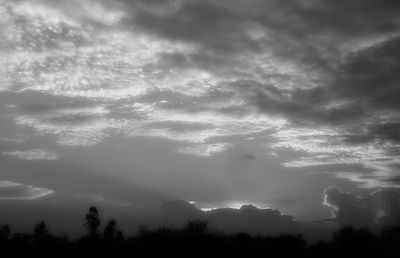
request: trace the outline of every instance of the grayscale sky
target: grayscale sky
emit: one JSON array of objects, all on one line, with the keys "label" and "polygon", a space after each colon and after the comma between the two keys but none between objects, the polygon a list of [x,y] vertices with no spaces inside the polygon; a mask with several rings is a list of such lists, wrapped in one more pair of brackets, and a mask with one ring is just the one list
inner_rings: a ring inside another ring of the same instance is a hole
[{"label": "grayscale sky", "polygon": [[[400,2],[396,0],[356,0],[346,1],[312,0],[66,0],[0,0],[0,220],[23,228],[41,218],[63,222],[59,227],[68,231],[68,225],[82,225],[80,220],[88,205],[102,206],[105,216],[116,216],[128,224],[131,218],[157,221],[176,206],[188,206],[203,214],[221,208],[239,208],[244,204],[253,204],[259,211],[272,209],[291,216],[292,221],[319,221],[380,223],[379,218],[400,220],[400,211],[392,214],[385,208],[389,205],[400,209],[400,104]],[[172,207],[161,209],[159,205],[173,199],[185,199],[188,203],[169,203]],[[373,217],[357,217],[363,209],[373,210]]]}]

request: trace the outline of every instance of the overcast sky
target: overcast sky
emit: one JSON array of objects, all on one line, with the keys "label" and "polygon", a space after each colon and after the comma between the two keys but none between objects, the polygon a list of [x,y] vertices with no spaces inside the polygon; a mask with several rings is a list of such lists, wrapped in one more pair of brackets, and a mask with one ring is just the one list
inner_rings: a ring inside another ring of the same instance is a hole
[{"label": "overcast sky", "polygon": [[199,213],[215,208],[240,208],[244,203],[290,215],[293,221],[329,220],[346,223],[378,223],[378,219],[400,220],[400,197],[397,191],[400,180],[400,2],[396,0],[353,0],[345,1],[311,0],[114,0],[0,0],[0,206],[9,208],[0,217],[8,223],[34,220],[23,209],[38,209],[36,218],[47,216],[51,210],[64,209],[62,213],[81,215],[86,204],[102,206],[111,214],[153,214],[159,204],[175,198],[189,201],[197,207],[181,203],[172,205],[188,205]]}]

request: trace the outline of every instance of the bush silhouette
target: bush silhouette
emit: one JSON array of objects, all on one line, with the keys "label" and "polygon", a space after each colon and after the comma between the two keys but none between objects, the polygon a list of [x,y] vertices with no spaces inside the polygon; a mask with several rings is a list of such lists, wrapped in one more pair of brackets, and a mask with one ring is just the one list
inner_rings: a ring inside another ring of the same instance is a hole
[{"label": "bush silhouette", "polygon": [[194,220],[189,220],[184,227],[184,233],[191,236],[199,236],[207,234],[209,230],[208,226],[208,222],[205,220],[201,220],[198,219]]}]

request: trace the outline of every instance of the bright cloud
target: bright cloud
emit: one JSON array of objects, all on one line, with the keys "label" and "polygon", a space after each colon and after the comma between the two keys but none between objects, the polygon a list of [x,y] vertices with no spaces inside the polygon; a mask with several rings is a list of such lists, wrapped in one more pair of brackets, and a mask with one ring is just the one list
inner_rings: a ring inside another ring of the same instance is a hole
[{"label": "bright cloud", "polygon": [[34,200],[54,193],[54,191],[49,189],[38,187],[36,187],[15,182],[9,181],[1,181],[0,179],[0,200]]},{"label": "bright cloud", "polygon": [[222,151],[228,148],[227,144],[222,143],[217,143],[213,144],[205,144],[197,145],[190,147],[186,147],[178,149],[177,152],[183,153],[186,154],[190,154],[198,156],[211,156],[215,153],[221,152]]},{"label": "bright cloud", "polygon": [[50,151],[43,149],[31,149],[31,150],[3,151],[2,155],[6,155],[14,157],[19,159],[30,160],[56,160],[59,158],[58,155]]}]

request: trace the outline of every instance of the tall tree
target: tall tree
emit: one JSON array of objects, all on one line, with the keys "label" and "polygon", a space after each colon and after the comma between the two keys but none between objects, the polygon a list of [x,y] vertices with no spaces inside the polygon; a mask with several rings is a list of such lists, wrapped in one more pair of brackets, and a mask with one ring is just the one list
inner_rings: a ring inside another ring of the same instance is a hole
[{"label": "tall tree", "polygon": [[90,207],[89,211],[86,216],[85,218],[86,222],[84,225],[86,227],[88,235],[91,238],[98,238],[99,236],[99,228],[101,223],[98,211],[96,207]]},{"label": "tall tree", "polygon": [[50,236],[51,236],[47,228],[47,226],[45,222],[41,221],[35,225],[33,235],[33,241],[37,243],[45,243],[50,240]]},{"label": "tall tree", "polygon": [[115,239],[117,232],[117,225],[115,220],[110,220],[107,224],[104,230],[103,236],[106,241],[113,241]]}]

